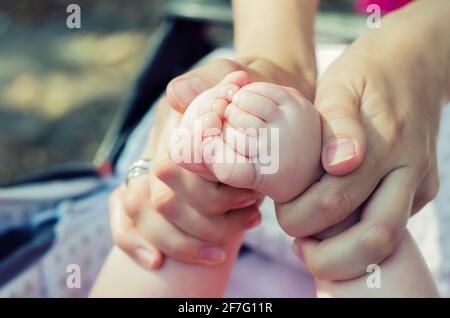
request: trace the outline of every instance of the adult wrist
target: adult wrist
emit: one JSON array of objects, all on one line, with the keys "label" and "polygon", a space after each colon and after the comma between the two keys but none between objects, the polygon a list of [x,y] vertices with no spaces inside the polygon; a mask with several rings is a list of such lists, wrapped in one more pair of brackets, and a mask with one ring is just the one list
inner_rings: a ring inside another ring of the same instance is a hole
[{"label": "adult wrist", "polygon": [[316,86],[316,66],[315,62],[307,65],[305,64],[298,63],[292,60],[288,62],[285,60],[276,59],[259,56],[241,56],[236,59],[236,61],[248,69],[253,74],[257,76],[253,80],[272,82],[280,85],[293,87],[297,89],[311,101],[314,99]]}]

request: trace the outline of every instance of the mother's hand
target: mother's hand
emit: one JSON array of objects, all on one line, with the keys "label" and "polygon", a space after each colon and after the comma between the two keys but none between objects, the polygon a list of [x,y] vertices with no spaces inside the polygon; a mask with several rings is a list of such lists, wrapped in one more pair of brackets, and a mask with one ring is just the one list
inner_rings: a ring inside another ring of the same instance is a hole
[{"label": "mother's hand", "polygon": [[258,224],[260,219],[259,211],[253,206],[259,197],[256,192],[245,189],[237,189],[224,185],[205,180],[195,174],[181,168],[168,159],[166,149],[167,141],[173,131],[178,125],[181,116],[168,105],[167,101],[164,97],[158,104],[157,123],[151,133],[149,141],[143,154],[143,158],[151,158],[151,170],[149,174],[145,174],[130,180],[128,186],[122,185],[110,197],[110,219],[114,241],[118,246],[141,265],[150,269],[159,268],[164,254],[178,260],[209,265],[221,264],[227,255],[223,245],[237,237],[247,229]]},{"label": "mother's hand", "polygon": [[265,59],[251,58],[237,61],[221,59],[200,67],[173,80],[167,87],[167,98],[163,98],[158,105],[157,122],[143,156],[152,158],[152,172],[148,175],[135,178],[130,181],[129,187],[121,186],[112,195],[110,199],[111,224],[114,241],[117,245],[140,264],[148,269],[157,269],[163,260],[163,254],[179,260],[210,265],[221,263],[224,259],[226,250],[221,247],[236,238],[246,230],[257,225],[260,219],[259,211],[253,205],[262,195],[250,190],[233,188],[226,185],[205,180],[195,174],[181,168],[169,160],[166,153],[167,140],[178,125],[181,115],[173,110],[169,105],[182,112],[198,94],[219,82],[224,76],[233,71],[246,70],[254,80],[262,79],[287,84],[296,83],[299,88],[312,92],[313,86],[299,80],[300,75],[287,73]]},{"label": "mother's hand", "polygon": [[[433,20],[445,19],[440,15],[430,15],[432,3],[415,4],[382,20],[382,29],[371,31],[351,45],[329,68],[319,83],[315,103],[322,115],[323,135],[323,165],[328,173],[298,198],[288,203],[277,207],[277,214],[280,224],[287,233],[298,238],[294,243],[294,249],[317,278],[327,280],[349,279],[366,272],[367,265],[380,262],[395,249],[405,229],[408,217],[418,211],[438,193],[438,177],[436,159],[436,141],[442,104],[450,86],[448,80],[449,50],[450,44],[441,24]],[[361,206],[361,220],[350,228],[331,238],[319,241],[309,237],[343,221]],[[409,18],[415,15],[420,17],[414,21],[415,34],[411,37]],[[354,169],[351,174],[337,177],[333,175],[342,175]]]},{"label": "mother's hand", "polygon": [[243,57],[235,60],[223,59],[218,59],[195,69],[173,79],[167,86],[166,95],[169,102],[174,109],[181,113],[183,113],[192,100],[203,91],[217,84],[228,74],[235,71],[245,71],[249,74],[252,81],[264,81],[297,88],[301,92],[310,100],[314,99],[315,89],[315,79],[307,79],[304,75],[301,70],[295,69],[287,71],[268,59],[257,57]]}]

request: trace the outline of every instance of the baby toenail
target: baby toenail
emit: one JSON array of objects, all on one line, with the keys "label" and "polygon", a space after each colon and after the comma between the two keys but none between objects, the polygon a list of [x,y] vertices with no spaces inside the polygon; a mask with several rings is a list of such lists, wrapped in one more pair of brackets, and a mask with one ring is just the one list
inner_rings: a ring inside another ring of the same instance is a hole
[{"label": "baby toenail", "polygon": [[236,92],[234,89],[229,89],[228,91],[227,89],[226,95],[229,101],[230,99],[230,102]]}]

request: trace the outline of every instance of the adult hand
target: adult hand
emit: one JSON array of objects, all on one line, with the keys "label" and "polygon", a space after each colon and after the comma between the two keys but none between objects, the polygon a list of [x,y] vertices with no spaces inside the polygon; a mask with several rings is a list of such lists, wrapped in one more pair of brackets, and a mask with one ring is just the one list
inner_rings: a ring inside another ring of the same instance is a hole
[{"label": "adult hand", "polygon": [[175,259],[191,262],[212,265],[222,262],[225,255],[221,246],[238,234],[259,224],[260,219],[259,211],[253,205],[262,195],[249,190],[232,188],[226,185],[205,180],[171,162],[167,157],[165,149],[171,133],[178,125],[181,115],[171,109],[168,102],[182,113],[193,99],[204,90],[218,83],[224,76],[233,71],[246,70],[254,80],[274,81],[281,84],[295,86],[313,95],[313,84],[309,85],[298,73],[288,73],[267,60],[259,58],[250,58],[237,61],[221,59],[200,67],[175,79],[167,87],[167,97],[161,100],[158,107],[157,122],[143,156],[152,158],[152,174],[131,180],[128,189],[123,185],[114,192],[110,199],[111,226],[114,240],[117,245],[140,264],[146,268],[155,269],[159,267],[163,259],[163,253]]},{"label": "adult hand", "polygon": [[[315,79],[309,73],[307,78],[300,69],[292,69],[288,71],[268,59],[257,57],[249,57],[247,58],[239,58],[235,60],[223,59],[219,59],[201,66],[195,69],[173,79],[167,86],[166,95],[169,102],[174,109],[181,113],[183,113],[192,100],[203,91],[217,84],[228,74],[235,71],[245,71],[249,74],[252,81],[262,81],[276,83],[280,85],[295,87],[311,101],[313,100],[315,92]],[[315,69],[315,66],[311,68]]]},{"label": "adult hand", "polygon": [[260,195],[253,191],[245,189],[237,189],[221,184],[208,181],[190,172],[179,167],[168,158],[166,150],[167,141],[173,131],[178,125],[181,115],[171,109],[164,97],[158,104],[157,124],[152,133],[142,158],[151,158],[151,173],[131,179],[128,186],[122,185],[111,195],[110,202],[111,225],[114,241],[120,248],[146,268],[155,269],[161,265],[163,254],[178,260],[209,265],[221,264],[226,257],[223,245],[238,236],[246,230],[257,225],[260,221],[259,211],[254,205]]},{"label": "adult hand", "polygon": [[[326,72],[318,85],[315,103],[322,117],[323,145],[322,163],[328,173],[303,194],[289,203],[277,206],[277,216],[282,227],[289,234],[297,238],[293,248],[316,278],[324,280],[350,279],[365,273],[367,265],[380,262],[395,249],[405,229],[408,217],[418,211],[438,193],[438,178],[436,160],[436,140],[443,101],[448,96],[450,43],[445,21],[448,17],[449,5],[444,1],[419,1],[412,5],[383,19],[381,30],[372,30],[352,44],[332,65]],[[346,219],[361,206],[361,221],[336,236],[320,241],[310,237]],[[414,21],[414,37],[410,33],[411,17],[418,17]]]}]

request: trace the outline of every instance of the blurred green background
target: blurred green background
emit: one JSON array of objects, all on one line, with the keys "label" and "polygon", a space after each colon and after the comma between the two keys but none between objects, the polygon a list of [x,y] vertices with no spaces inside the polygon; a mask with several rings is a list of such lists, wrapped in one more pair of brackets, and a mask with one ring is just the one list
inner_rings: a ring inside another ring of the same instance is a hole
[{"label": "blurred green background", "polygon": [[77,161],[91,161],[116,111],[124,102],[141,65],[153,31],[161,20],[164,1],[152,0],[134,1],[112,0],[105,1],[77,0],[81,8],[82,28],[70,30],[66,26],[66,8],[70,1],[54,0],[35,1],[29,0],[1,0],[0,5],[0,183],[4,183],[55,164]]}]

